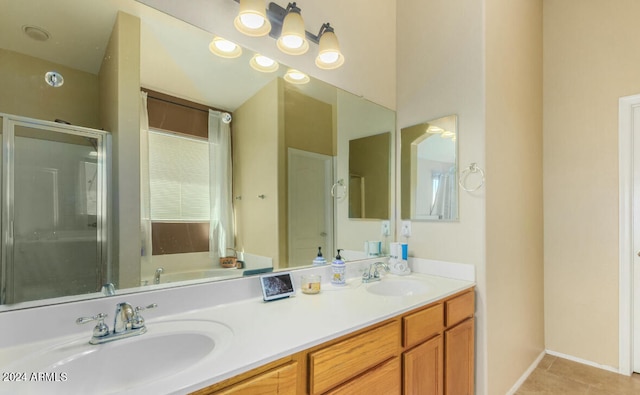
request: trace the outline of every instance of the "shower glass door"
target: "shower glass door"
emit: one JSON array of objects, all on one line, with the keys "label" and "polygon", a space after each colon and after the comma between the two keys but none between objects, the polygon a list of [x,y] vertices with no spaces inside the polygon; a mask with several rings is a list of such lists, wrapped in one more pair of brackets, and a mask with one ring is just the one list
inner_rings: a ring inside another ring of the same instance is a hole
[{"label": "shower glass door", "polygon": [[105,199],[106,175],[104,163],[104,133],[88,129],[69,127],[47,122],[35,121],[31,122],[22,119],[9,122],[4,135],[4,150],[8,154],[4,161],[5,171],[3,213],[6,218],[4,232],[6,241],[4,258],[6,294],[4,304],[90,293],[99,291],[106,274],[106,248]]}]

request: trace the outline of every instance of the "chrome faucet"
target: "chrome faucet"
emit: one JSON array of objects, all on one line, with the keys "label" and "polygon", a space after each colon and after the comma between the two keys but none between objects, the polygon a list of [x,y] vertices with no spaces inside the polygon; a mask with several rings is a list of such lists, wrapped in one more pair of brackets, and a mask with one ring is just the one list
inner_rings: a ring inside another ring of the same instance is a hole
[{"label": "chrome faucet", "polygon": [[108,314],[101,313],[91,317],[81,317],[76,320],[76,324],[83,324],[94,321],[98,322],[93,331],[93,335],[89,343],[94,345],[129,337],[143,334],[147,332],[144,319],[139,313],[144,310],[149,309],[156,308],[157,304],[152,304],[145,307],[137,307],[134,309],[129,303],[123,302],[116,305],[113,330],[111,332],[104,321]]},{"label": "chrome faucet", "polygon": [[134,316],[134,312],[133,308],[129,303],[124,302],[117,305],[116,306],[115,316],[114,320],[113,333],[115,334],[124,332],[131,329],[132,325],[132,320]]},{"label": "chrome faucet", "polygon": [[381,277],[378,268],[381,267],[385,270],[385,273],[391,271],[387,264],[383,262],[373,262],[369,267],[363,274],[362,278],[362,282],[365,283],[380,281]]},{"label": "chrome faucet", "polygon": [[160,284],[160,277],[164,270],[162,267],[156,269],[154,277],[154,284]]}]

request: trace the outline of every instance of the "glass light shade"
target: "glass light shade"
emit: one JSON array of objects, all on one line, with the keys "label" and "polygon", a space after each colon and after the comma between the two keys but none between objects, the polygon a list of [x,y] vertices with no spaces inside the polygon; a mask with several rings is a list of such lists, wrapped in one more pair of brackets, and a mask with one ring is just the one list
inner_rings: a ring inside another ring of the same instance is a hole
[{"label": "glass light shade", "polygon": [[279,67],[278,63],[272,59],[265,56],[259,54],[255,54],[250,61],[251,67],[258,71],[265,72],[272,72],[276,71]]},{"label": "glass light shade", "polygon": [[295,84],[305,84],[309,82],[310,80],[309,76],[295,69],[289,69],[285,75],[284,78],[287,82]]},{"label": "glass light shade", "polygon": [[277,47],[283,52],[292,55],[298,55],[306,53],[309,47],[309,44],[305,36],[304,22],[300,13],[293,10],[290,10],[284,19],[281,36],[277,41]]},{"label": "glass light shade", "polygon": [[326,31],[320,36],[319,47],[319,52],[315,62],[318,67],[322,69],[334,69],[340,67],[344,62],[344,57],[340,51],[338,40],[334,32],[330,31]]},{"label": "glass light shade", "polygon": [[209,45],[210,51],[216,55],[225,58],[234,58],[239,57],[242,53],[242,48],[238,45],[234,43],[220,37],[215,37]]},{"label": "glass light shade", "polygon": [[266,15],[264,0],[240,0],[240,9],[238,15],[234,20],[234,25],[236,29],[246,35],[254,37],[266,36],[271,31],[271,25]]}]

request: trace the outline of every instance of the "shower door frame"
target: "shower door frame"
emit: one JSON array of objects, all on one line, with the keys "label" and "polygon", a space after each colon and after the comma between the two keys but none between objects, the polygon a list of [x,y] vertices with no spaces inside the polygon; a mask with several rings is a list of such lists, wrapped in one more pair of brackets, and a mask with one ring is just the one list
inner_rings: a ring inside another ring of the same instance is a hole
[{"label": "shower door frame", "polygon": [[109,248],[111,223],[108,213],[112,202],[108,192],[111,182],[109,169],[111,165],[110,153],[111,149],[111,136],[109,132],[89,128],[18,116],[4,113],[0,113],[2,120],[2,218],[1,225],[2,249],[0,265],[0,304],[12,303],[14,287],[13,280],[14,262],[14,201],[15,187],[14,182],[15,160],[15,127],[20,126],[47,130],[57,133],[67,134],[96,139],[97,143],[97,182],[99,193],[97,193],[97,213],[96,217],[97,227],[97,251],[98,263],[95,289],[97,293],[106,279],[111,278],[111,254]]}]

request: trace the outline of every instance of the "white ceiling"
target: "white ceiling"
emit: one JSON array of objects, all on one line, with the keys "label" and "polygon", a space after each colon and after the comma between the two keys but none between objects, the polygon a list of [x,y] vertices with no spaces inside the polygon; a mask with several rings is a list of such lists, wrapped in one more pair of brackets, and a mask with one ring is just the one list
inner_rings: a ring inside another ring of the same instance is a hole
[{"label": "white ceiling", "polygon": [[[234,110],[261,88],[278,75],[283,75],[287,67],[282,65],[276,73],[260,73],[249,67],[249,60],[254,53],[245,49],[238,59],[222,59],[212,54],[207,48],[213,36],[209,33],[133,0],[10,0],[0,0],[0,47],[43,59],[94,74],[99,72],[104,52],[114,24],[118,9],[141,18],[141,84],[145,87],[230,111]],[[320,100],[334,104],[336,95],[335,88],[313,79],[311,84],[295,88]],[[21,28],[25,25],[33,25],[41,27],[50,33],[51,37],[47,42],[35,41],[24,34]]]}]

